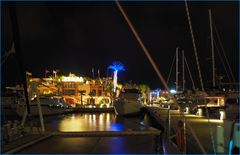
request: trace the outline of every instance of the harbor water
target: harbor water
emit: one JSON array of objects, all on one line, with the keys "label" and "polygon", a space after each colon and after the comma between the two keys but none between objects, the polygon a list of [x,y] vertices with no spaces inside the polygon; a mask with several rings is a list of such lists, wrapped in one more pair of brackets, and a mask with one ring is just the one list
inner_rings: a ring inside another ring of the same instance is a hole
[{"label": "harbor water", "polygon": [[[115,113],[71,113],[73,114],[58,115],[54,116],[50,116],[44,117],[44,121],[46,130],[50,131],[71,132],[92,131],[121,131],[133,128],[140,128],[143,126],[149,126],[160,129],[161,127],[157,124],[154,121],[148,114],[143,114],[139,116],[131,117],[120,117],[115,115]],[[34,118],[37,120],[38,122],[38,118]]]},{"label": "harbor water", "polygon": [[[137,135],[135,136],[124,136],[102,137],[95,136],[91,137],[68,137],[54,136],[36,144],[30,147],[23,149],[17,153],[24,154],[28,154],[39,153],[43,154],[46,153],[50,154],[55,153],[65,153],[69,154],[74,153],[74,154],[79,153],[89,154],[90,153],[101,153],[106,154],[111,153],[115,154],[118,153],[144,153],[151,154],[156,153],[156,140],[154,135]],[[50,116],[44,117],[44,120],[46,131],[57,132],[77,132],[114,131],[133,131],[134,134],[135,129],[144,131],[147,127],[154,126],[154,122],[147,113],[140,116],[134,117],[119,117],[114,114],[116,113],[73,113],[71,114],[60,115]],[[39,119],[36,117],[32,120],[37,124]]]}]

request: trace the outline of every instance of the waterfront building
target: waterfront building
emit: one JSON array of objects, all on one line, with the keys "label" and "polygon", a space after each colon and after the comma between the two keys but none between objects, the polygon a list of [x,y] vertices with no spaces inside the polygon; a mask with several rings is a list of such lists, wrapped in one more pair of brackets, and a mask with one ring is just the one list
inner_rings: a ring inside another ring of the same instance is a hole
[{"label": "waterfront building", "polygon": [[111,103],[112,95],[111,90],[112,80],[111,78],[95,79],[86,78],[77,76],[71,73],[67,76],[57,76],[46,78],[31,78],[30,81],[33,82],[37,82],[38,84],[39,94],[43,96],[46,95],[60,95],[64,97],[65,101],[74,107],[81,105],[94,105],[107,104],[107,105]]}]

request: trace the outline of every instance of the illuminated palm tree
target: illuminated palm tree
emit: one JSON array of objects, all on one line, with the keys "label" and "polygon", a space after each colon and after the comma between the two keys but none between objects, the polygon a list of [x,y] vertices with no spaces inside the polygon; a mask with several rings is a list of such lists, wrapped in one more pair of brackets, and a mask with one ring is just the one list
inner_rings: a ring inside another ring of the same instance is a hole
[{"label": "illuminated palm tree", "polygon": [[117,81],[117,77],[118,71],[122,71],[120,70],[125,71],[124,65],[120,62],[114,61],[116,62],[111,63],[113,64],[111,65],[107,68],[114,70],[114,77],[113,84],[114,82],[114,87],[113,91],[116,92]]},{"label": "illuminated palm tree", "polygon": [[148,96],[150,91],[150,87],[147,85],[142,84],[138,86],[139,90],[141,91],[143,96],[143,101],[145,105],[147,102]]}]

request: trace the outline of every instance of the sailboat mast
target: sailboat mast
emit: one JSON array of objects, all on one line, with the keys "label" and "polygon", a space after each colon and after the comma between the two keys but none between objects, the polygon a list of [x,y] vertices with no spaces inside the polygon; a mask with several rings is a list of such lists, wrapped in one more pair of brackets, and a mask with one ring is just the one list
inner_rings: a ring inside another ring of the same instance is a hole
[{"label": "sailboat mast", "polygon": [[182,90],[184,93],[185,87],[185,79],[184,66],[184,56],[185,58],[184,54],[184,50],[182,50]]},{"label": "sailboat mast", "polygon": [[179,74],[178,67],[178,46],[176,49],[176,92],[178,92],[178,72]]},{"label": "sailboat mast", "polygon": [[216,85],[215,80],[215,63],[214,48],[213,36],[212,23],[212,16],[210,8],[208,11],[209,13],[209,20],[210,26],[211,40],[211,44],[212,58],[212,75],[213,87],[217,86]]}]

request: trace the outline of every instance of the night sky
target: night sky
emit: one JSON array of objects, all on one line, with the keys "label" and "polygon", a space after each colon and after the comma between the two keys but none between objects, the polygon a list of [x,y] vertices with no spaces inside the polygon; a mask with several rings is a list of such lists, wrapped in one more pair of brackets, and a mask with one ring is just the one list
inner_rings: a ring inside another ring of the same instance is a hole
[{"label": "night sky", "polygon": [[[107,67],[114,61],[120,61],[125,65],[126,71],[118,73],[120,82],[129,82],[149,84],[152,88],[163,88],[161,83],[120,12],[114,2],[93,2],[57,3],[49,3],[45,2],[37,3],[18,3],[16,8],[19,27],[21,51],[25,67],[28,71],[32,72],[34,77],[44,77],[44,73],[45,69],[51,70],[55,69],[59,69],[61,74],[67,75],[71,72],[79,76],[87,76],[92,77],[91,69],[94,67],[96,72],[99,68],[102,76],[106,76],[107,72]],[[200,89],[200,85],[190,33],[184,2],[121,2],[122,5],[159,68],[165,79],[167,79],[172,61],[175,54],[176,47],[183,49],[193,75],[196,86]],[[238,42],[239,26],[238,15],[239,11],[238,2],[189,2],[190,13],[199,57],[203,80],[205,87],[209,86],[212,78],[211,63],[211,48],[208,9],[212,9],[213,19],[219,33],[232,70],[236,80],[238,81],[239,52]],[[2,41],[3,48],[2,51],[9,49],[12,41],[11,26],[9,16],[9,4],[5,3],[2,7],[2,30],[4,34]],[[9,57],[2,70],[3,79],[3,83],[7,85],[17,82],[19,74],[16,63],[13,57]],[[216,50],[216,73],[222,75],[226,74]],[[174,68],[171,76],[169,86],[173,88],[175,79],[175,70]],[[191,82],[186,69],[186,86],[191,89]],[[229,82],[227,76],[225,76],[223,82]],[[214,36],[216,40],[216,34]]]}]

